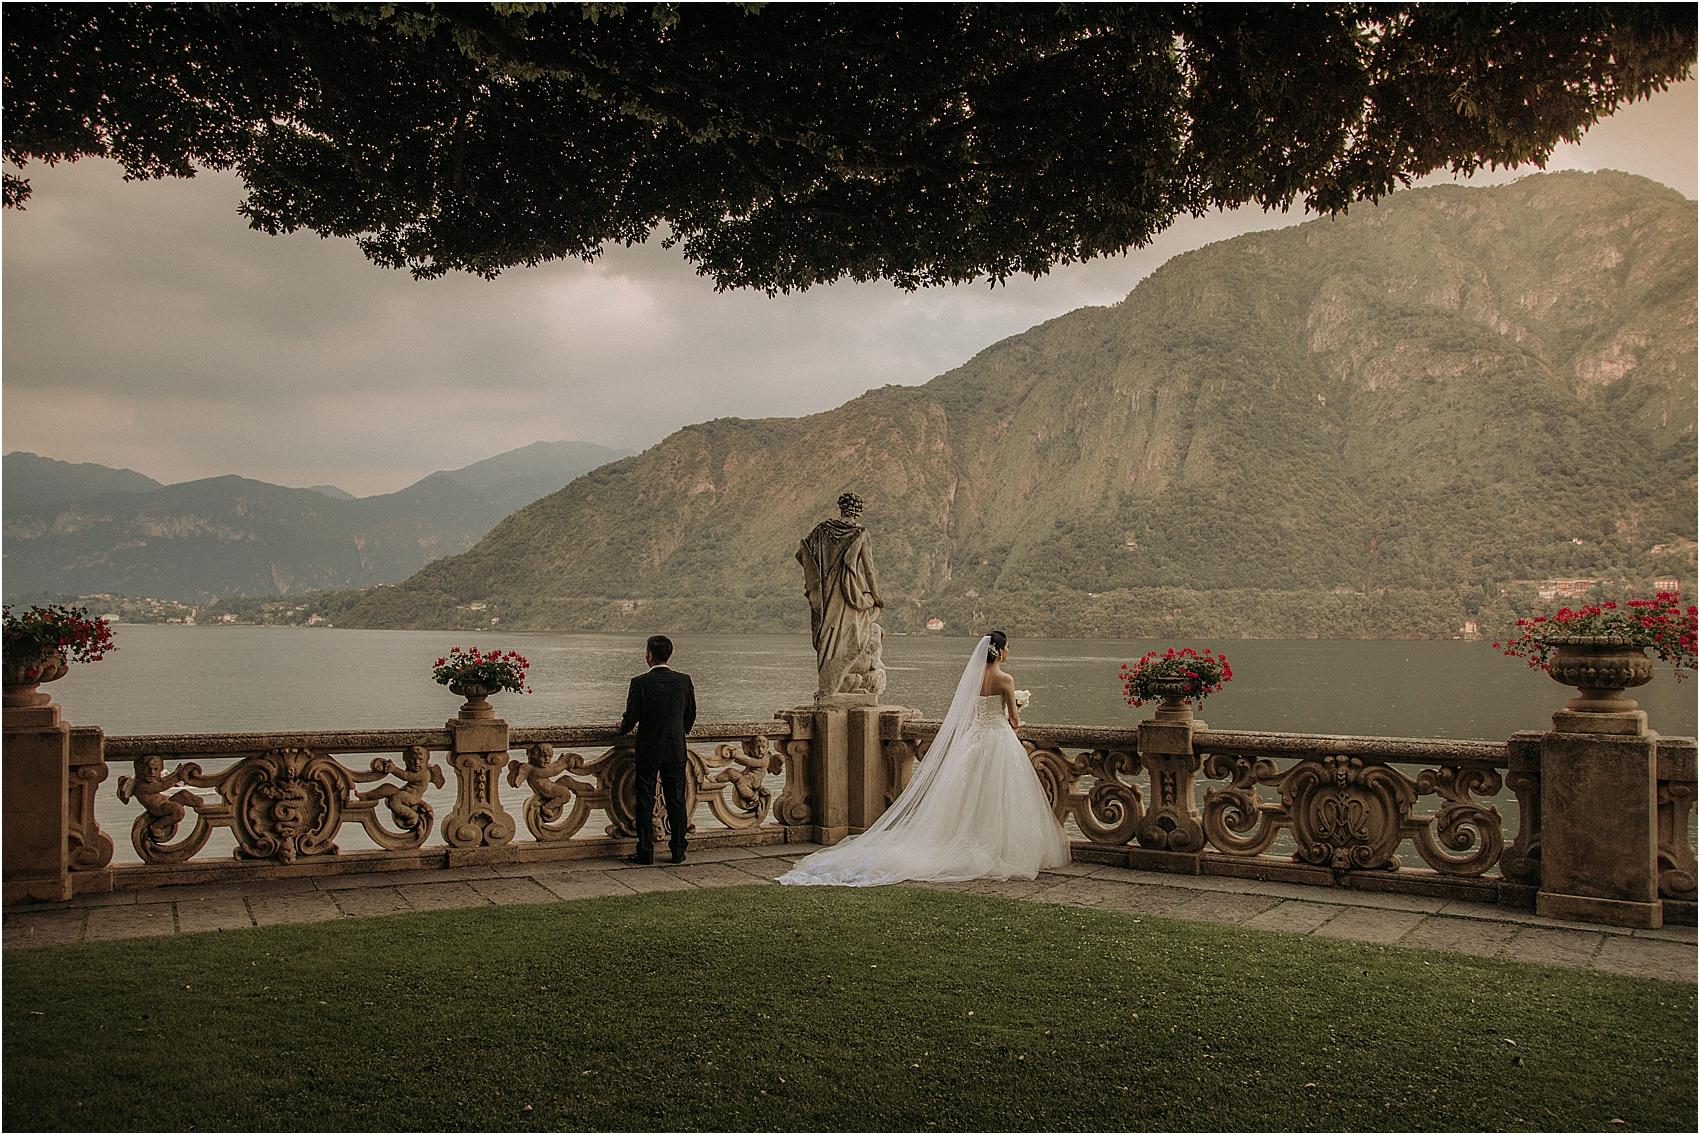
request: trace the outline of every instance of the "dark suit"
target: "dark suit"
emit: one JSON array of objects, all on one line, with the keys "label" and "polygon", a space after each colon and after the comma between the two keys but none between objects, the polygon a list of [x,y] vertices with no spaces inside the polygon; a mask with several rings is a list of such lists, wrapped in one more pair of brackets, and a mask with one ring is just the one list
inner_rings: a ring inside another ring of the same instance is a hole
[{"label": "dark suit", "polygon": [[676,858],[685,853],[688,818],[685,813],[686,737],[697,716],[691,677],[660,664],[631,680],[626,708],[619,728],[622,735],[636,727],[636,795],[637,857],[648,860],[654,856],[654,796],[659,775],[670,834],[670,850]]}]

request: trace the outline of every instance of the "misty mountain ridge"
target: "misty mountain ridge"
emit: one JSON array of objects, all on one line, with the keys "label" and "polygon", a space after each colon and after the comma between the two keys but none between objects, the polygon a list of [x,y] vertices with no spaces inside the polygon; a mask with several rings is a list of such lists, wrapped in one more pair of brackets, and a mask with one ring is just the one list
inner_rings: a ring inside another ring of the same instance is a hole
[{"label": "misty mountain ridge", "polygon": [[346,625],[460,628],[499,618],[506,627],[572,630],[775,630],[807,627],[795,544],[846,489],[864,495],[891,629],[916,629],[931,614],[964,632],[993,623],[1019,633],[1144,636],[1171,633],[1398,637],[1454,633],[1465,618],[1499,619],[1542,577],[1593,578],[1644,591],[1655,576],[1692,579],[1695,542],[1696,205],[1660,184],[1627,174],[1551,173],[1492,188],[1438,187],[1402,192],[1339,217],[1237,237],[1173,258],[1114,307],[1081,309],[1004,340],[924,386],[876,388],[834,410],[800,419],[718,420],[683,429],[642,454],[609,464],[511,515],[467,552],[435,562],[400,586],[380,588],[338,621]]},{"label": "misty mountain ridge", "polygon": [[403,579],[432,559],[467,549],[504,515],[624,452],[582,442],[543,442],[452,470],[436,472],[397,492],[357,498],[331,486],[290,488],[231,474],[166,485],[128,470],[67,463],[18,452],[4,456],[4,583],[7,596],[37,593],[107,593],[199,602],[221,597],[295,595],[306,590],[354,588]]}]

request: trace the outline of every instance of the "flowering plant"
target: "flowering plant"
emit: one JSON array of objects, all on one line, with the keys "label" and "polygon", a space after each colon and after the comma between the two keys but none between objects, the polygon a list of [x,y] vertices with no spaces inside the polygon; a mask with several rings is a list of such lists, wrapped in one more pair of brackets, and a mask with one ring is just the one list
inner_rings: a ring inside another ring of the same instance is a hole
[{"label": "flowering plant", "polygon": [[1207,648],[1200,653],[1189,647],[1178,650],[1170,647],[1160,655],[1154,649],[1132,664],[1122,664],[1120,675],[1128,705],[1141,706],[1147,701],[1173,695],[1174,684],[1182,684],[1184,702],[1200,702],[1211,693],[1219,691],[1234,675],[1226,657]]},{"label": "flowering plant", "polygon": [[528,693],[533,691],[525,684],[530,662],[516,651],[483,653],[475,646],[463,651],[460,647],[454,646],[447,657],[439,657],[432,672],[434,681],[447,686],[456,686],[474,684],[490,687],[494,689]]},{"label": "flowering plant", "polygon": [[1031,696],[1030,691],[1018,689],[1014,691],[1014,698],[1017,709],[1021,710],[1026,708],[1030,701]]},{"label": "flowering plant", "polygon": [[15,614],[11,605],[5,605],[3,611],[3,633],[4,655],[7,661],[25,666],[27,680],[35,680],[27,672],[30,665],[63,653],[68,661],[95,662],[115,648],[110,627],[103,619],[90,618],[86,608],[70,608],[58,605],[33,606],[21,615]]},{"label": "flowering plant", "polygon": [[1491,644],[1505,655],[1526,658],[1529,667],[1550,670],[1551,656],[1560,640],[1573,637],[1605,638],[1623,646],[1651,648],[1660,660],[1676,665],[1679,680],[1682,668],[1696,669],[1697,608],[1693,604],[1683,608],[1676,592],[1659,592],[1653,600],[1629,600],[1621,605],[1614,601],[1573,609],[1566,606],[1551,616],[1541,615],[1516,619],[1516,636]]}]

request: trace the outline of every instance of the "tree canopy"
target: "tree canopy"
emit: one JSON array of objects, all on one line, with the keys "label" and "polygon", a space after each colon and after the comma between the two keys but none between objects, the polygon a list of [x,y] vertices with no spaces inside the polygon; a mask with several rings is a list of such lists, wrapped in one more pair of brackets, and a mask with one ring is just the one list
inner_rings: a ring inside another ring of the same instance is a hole
[{"label": "tree canopy", "polygon": [[355,238],[371,261],[428,278],[459,270],[491,277],[512,266],[597,255],[604,246],[661,234],[719,286],[788,291],[838,279],[886,279],[906,288],[1025,274],[1146,244],[1178,216],[1249,203],[1330,212],[1383,195],[1430,171],[1536,164],[1614,109],[1689,75],[1697,46],[1692,5],[1620,4],[1003,5],[13,4],[4,18],[5,205],[27,202],[26,164],[112,157],[131,178],[190,177],[197,168],[236,170],[248,189],[240,210],[257,230]]}]

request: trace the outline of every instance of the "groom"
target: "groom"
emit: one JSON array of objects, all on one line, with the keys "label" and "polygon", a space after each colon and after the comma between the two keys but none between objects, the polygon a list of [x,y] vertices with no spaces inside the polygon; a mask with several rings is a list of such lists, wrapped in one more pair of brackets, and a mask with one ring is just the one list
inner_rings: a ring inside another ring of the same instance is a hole
[{"label": "groom", "polygon": [[636,802],[637,850],[623,859],[644,866],[654,862],[654,802],[657,779],[659,774],[670,836],[671,863],[685,863],[687,817],[685,813],[686,737],[696,718],[696,706],[691,678],[666,666],[674,647],[665,635],[653,635],[646,642],[647,673],[632,678],[626,708],[618,731],[623,736],[636,726]]}]

